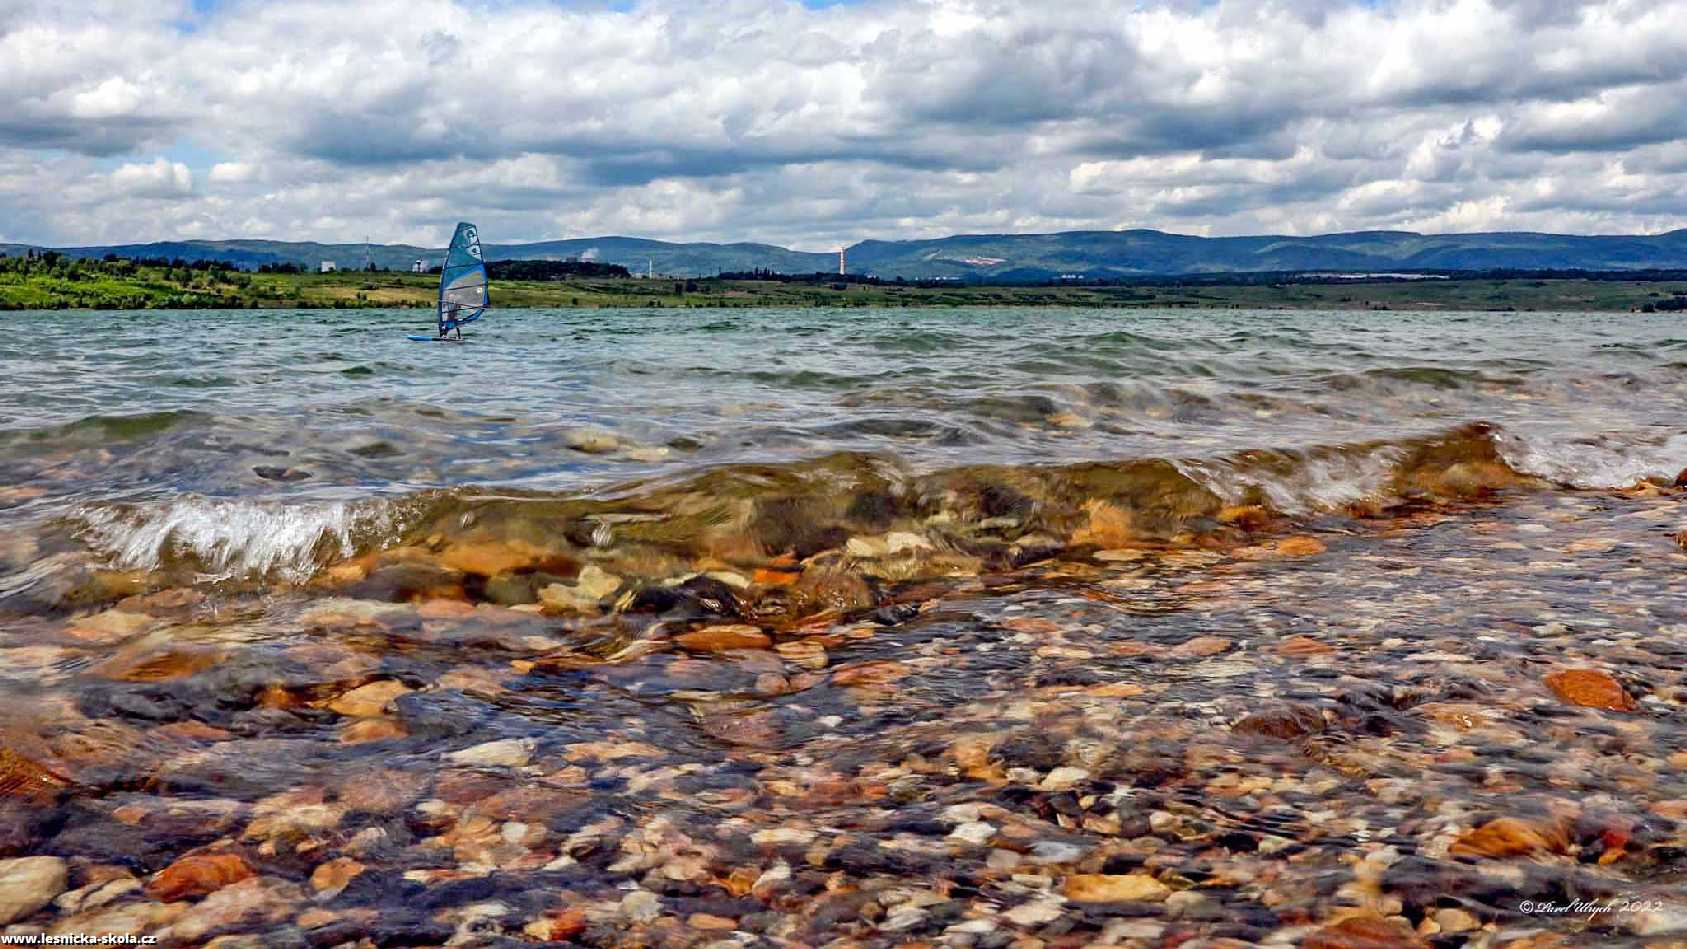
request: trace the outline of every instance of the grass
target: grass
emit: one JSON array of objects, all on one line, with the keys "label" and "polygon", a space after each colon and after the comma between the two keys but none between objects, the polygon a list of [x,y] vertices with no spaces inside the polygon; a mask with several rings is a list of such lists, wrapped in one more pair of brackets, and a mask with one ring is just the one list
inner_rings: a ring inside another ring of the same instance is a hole
[{"label": "grass", "polygon": [[[747,281],[604,278],[574,278],[564,281],[497,281],[493,287],[494,305],[512,307],[890,307],[1021,306],[1348,309],[1552,310],[1628,311],[1687,292],[1687,285],[1665,282],[1566,279],[1479,279],[1242,285],[1085,287],[1055,286],[1042,287],[847,285]],[[41,309],[433,307],[438,276],[406,273],[258,274],[142,265],[125,273],[0,271],[0,309]]]}]

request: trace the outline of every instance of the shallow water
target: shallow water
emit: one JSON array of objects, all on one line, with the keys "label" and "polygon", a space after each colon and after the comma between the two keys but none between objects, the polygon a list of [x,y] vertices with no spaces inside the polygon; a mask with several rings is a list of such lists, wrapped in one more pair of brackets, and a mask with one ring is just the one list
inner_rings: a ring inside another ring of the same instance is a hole
[{"label": "shallow water", "polygon": [[[1054,944],[1402,940],[1499,945],[1545,933],[1600,945],[1686,929],[1687,773],[1684,510],[1675,477],[1687,464],[1687,328],[1669,315],[1171,311],[750,310],[500,311],[462,345],[406,343],[414,311],[39,313],[0,352],[0,653],[0,855],[64,858],[66,894],[14,924],[22,931],[149,931],[184,944],[245,932],[275,944],[487,942],[564,935],[591,943],[1006,943],[1029,933]],[[1534,911],[1575,897],[1634,903],[1603,914]]]}]

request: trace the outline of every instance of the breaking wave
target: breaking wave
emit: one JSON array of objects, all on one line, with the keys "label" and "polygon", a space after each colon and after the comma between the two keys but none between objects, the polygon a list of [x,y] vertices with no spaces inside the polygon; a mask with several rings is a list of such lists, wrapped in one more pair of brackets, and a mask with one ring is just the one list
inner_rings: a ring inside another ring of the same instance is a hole
[{"label": "breaking wave", "polygon": [[254,501],[191,498],[160,505],[86,506],[76,513],[82,540],[124,569],[157,570],[184,564],[214,580],[241,577],[305,580],[327,563],[355,555],[365,544],[379,544],[399,530],[402,520],[398,508],[384,501],[289,504]]},{"label": "breaking wave", "polygon": [[1294,449],[1257,449],[1201,458],[1146,458],[1058,465],[976,465],[921,472],[886,454],[841,452],[796,463],[730,465],[623,484],[584,494],[464,488],[426,491],[395,499],[308,503],[190,498],[159,504],[86,505],[75,514],[77,537],[116,567],[152,571],[192,571],[198,581],[238,578],[303,582],[335,562],[425,539],[437,548],[464,542],[572,552],[634,547],[665,558],[804,557],[847,545],[849,538],[900,531],[929,536],[937,546],[978,555],[1031,537],[1047,547],[1174,542],[1236,524],[1238,508],[1252,510],[1246,522],[1277,525],[1332,512],[1366,516],[1399,504],[1491,498],[1506,490],[1621,487],[1645,478],[1670,479],[1673,465],[1687,464],[1687,435],[1653,443],[1606,436],[1559,442],[1474,423],[1428,436]]}]

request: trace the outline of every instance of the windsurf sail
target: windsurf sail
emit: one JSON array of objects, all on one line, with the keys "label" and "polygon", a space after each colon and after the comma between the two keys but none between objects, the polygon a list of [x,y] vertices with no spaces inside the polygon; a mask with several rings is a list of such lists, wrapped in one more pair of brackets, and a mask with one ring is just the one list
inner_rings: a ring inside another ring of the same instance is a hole
[{"label": "windsurf sail", "polygon": [[438,305],[439,334],[479,320],[489,306],[488,277],[476,226],[463,221],[457,225],[442,268]]}]

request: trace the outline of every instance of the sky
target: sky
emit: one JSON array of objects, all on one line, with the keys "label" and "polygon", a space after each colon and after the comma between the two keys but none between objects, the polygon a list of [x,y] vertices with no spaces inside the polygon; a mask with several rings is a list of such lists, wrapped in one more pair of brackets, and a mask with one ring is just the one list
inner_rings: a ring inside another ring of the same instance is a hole
[{"label": "sky", "polygon": [[819,251],[865,239],[1143,227],[1206,235],[1393,229],[1653,233],[1687,226],[1687,0],[1062,0],[1058,3],[967,0],[545,2],[541,0],[0,0],[0,240],[65,245],[204,238],[442,243],[460,218],[497,243],[617,234],[674,240],[757,241]]}]

